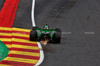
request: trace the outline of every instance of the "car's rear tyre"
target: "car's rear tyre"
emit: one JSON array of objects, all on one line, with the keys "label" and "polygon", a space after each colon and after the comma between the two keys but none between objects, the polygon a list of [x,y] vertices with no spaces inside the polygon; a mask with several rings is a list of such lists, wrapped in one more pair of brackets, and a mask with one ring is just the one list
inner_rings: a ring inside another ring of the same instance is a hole
[{"label": "car's rear tyre", "polygon": [[55,31],[56,31],[53,37],[54,43],[60,43],[61,41],[61,31],[58,27]]},{"label": "car's rear tyre", "polygon": [[36,41],[37,37],[37,31],[36,30],[32,30],[30,33],[30,41]]},{"label": "car's rear tyre", "polygon": [[61,29],[57,28],[54,30],[61,33]]},{"label": "car's rear tyre", "polygon": [[37,27],[33,27],[32,30],[35,30],[39,27],[35,26]]}]

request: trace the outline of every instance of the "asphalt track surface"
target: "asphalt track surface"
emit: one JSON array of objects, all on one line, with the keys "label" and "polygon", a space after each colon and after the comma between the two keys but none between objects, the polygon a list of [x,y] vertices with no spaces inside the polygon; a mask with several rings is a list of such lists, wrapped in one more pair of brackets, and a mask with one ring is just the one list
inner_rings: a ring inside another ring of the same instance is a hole
[{"label": "asphalt track surface", "polygon": [[[49,44],[51,48],[51,51],[49,52],[45,52],[45,57],[43,63],[39,66],[100,66],[100,0],[36,0],[35,14],[35,18],[36,24],[38,27],[42,27],[43,25],[48,24],[53,28],[59,27],[62,31],[62,39],[61,44]],[[20,0],[14,23],[13,27],[25,28],[30,29],[32,28],[31,17],[31,0]]]}]

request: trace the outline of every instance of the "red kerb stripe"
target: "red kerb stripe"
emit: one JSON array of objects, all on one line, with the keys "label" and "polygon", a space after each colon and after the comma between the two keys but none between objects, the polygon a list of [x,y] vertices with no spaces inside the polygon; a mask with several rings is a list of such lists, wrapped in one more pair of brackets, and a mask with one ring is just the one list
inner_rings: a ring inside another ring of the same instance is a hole
[{"label": "red kerb stripe", "polygon": [[15,33],[23,34],[27,34],[30,35],[30,32],[18,31],[13,30],[12,32]]},{"label": "red kerb stripe", "polygon": [[12,31],[6,30],[0,30],[0,33],[12,33]]},{"label": "red kerb stripe", "polygon": [[5,64],[9,65],[22,66],[32,66],[36,64],[26,63],[20,62],[8,61],[4,60],[0,62],[0,64]]},{"label": "red kerb stripe", "polygon": [[39,53],[39,50],[34,50],[28,49],[16,48],[12,47],[12,50],[20,51],[29,52]]},{"label": "red kerb stripe", "polygon": [[12,41],[12,44],[23,45],[29,46],[33,46],[38,47],[38,44],[28,43],[22,42],[18,42]]},{"label": "red kerb stripe", "polygon": [[12,44],[12,42],[3,41],[4,44]]},{"label": "red kerb stripe", "polygon": [[30,56],[24,55],[12,54],[7,55],[10,57],[22,58],[29,59],[39,60],[40,57],[34,56]]},{"label": "red kerb stripe", "polygon": [[4,36],[0,35],[0,38],[12,38],[12,36]]},{"label": "red kerb stripe", "polygon": [[16,36],[12,36],[13,38],[22,39],[29,40],[29,37],[24,37]]}]

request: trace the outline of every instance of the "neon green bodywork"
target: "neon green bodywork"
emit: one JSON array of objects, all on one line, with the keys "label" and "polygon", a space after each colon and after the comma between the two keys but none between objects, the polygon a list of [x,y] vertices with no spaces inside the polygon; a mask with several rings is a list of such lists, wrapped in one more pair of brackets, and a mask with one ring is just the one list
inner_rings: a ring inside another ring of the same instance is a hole
[{"label": "neon green bodywork", "polygon": [[46,27],[50,27],[47,25],[43,26]]},{"label": "neon green bodywork", "polygon": [[51,35],[52,39],[54,34],[51,33],[56,30],[54,29],[45,29],[37,28],[35,29],[40,31],[38,34],[37,32],[37,36],[38,38],[41,34],[41,31],[48,32],[50,32],[50,37]]}]

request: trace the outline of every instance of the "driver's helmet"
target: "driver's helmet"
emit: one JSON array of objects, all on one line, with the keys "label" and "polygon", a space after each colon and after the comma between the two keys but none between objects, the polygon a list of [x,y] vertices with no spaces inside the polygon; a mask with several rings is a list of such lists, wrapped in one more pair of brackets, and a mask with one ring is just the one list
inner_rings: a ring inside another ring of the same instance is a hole
[{"label": "driver's helmet", "polygon": [[49,29],[49,26],[47,24],[42,28],[45,29]]}]

